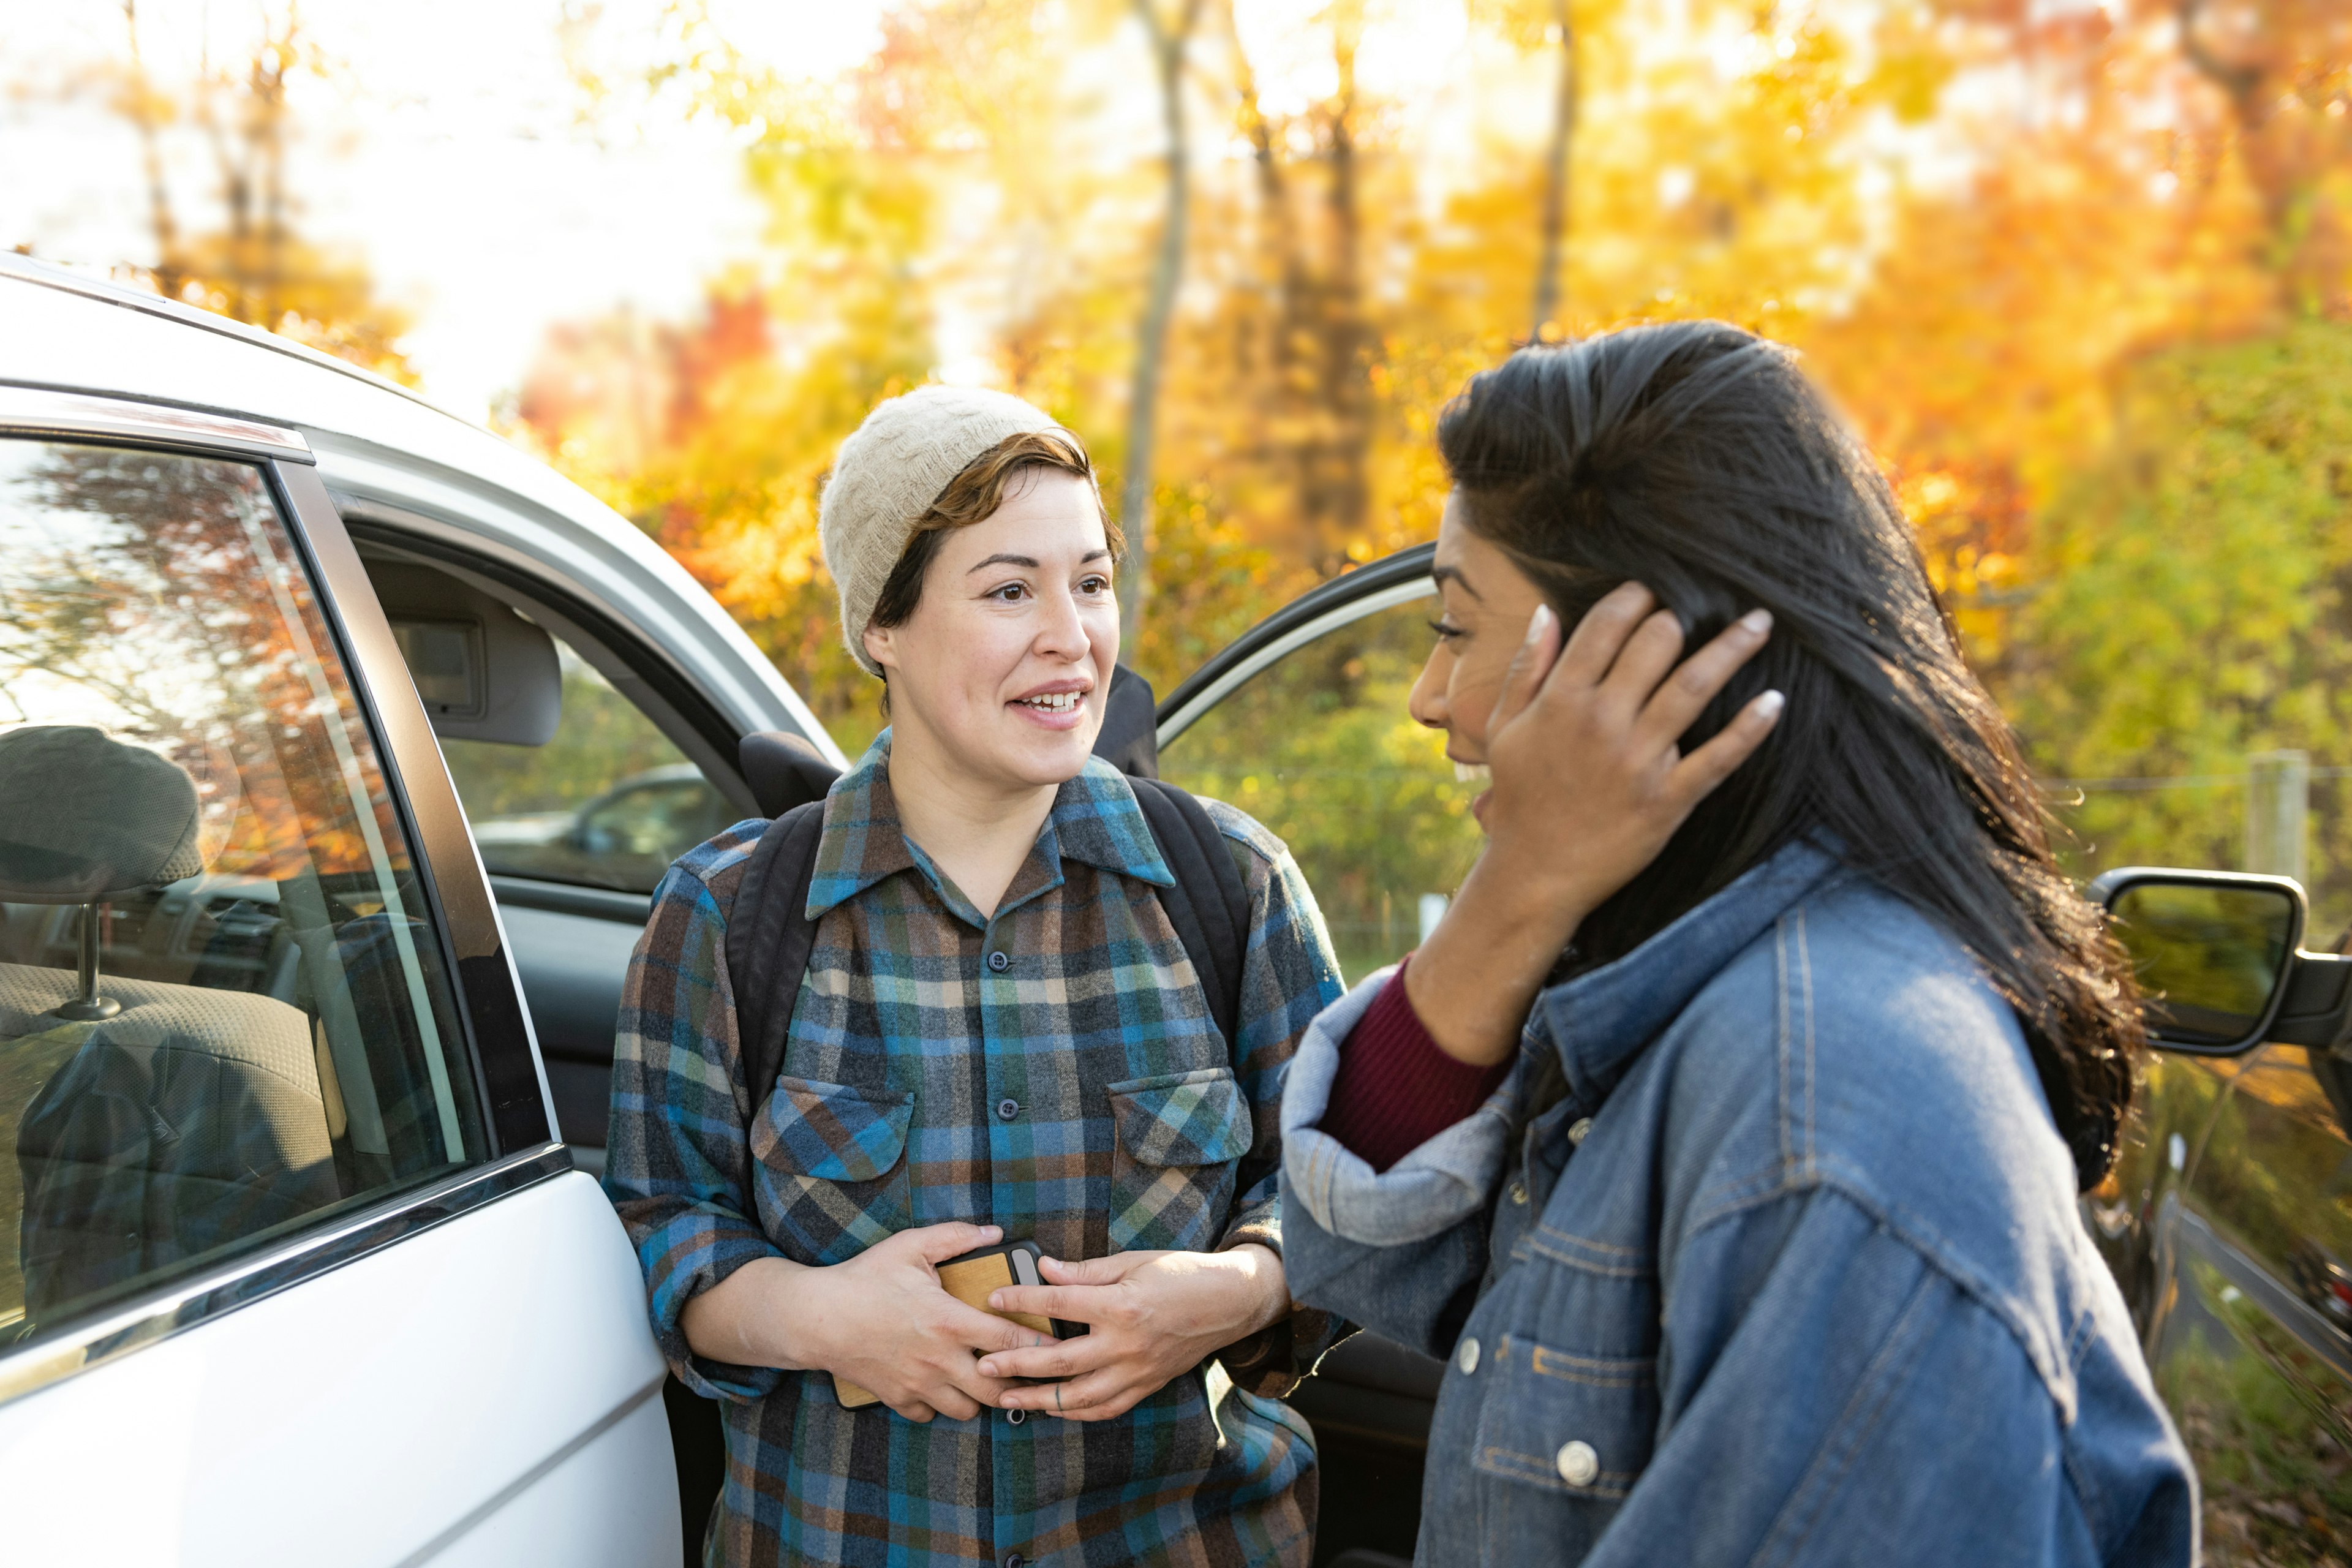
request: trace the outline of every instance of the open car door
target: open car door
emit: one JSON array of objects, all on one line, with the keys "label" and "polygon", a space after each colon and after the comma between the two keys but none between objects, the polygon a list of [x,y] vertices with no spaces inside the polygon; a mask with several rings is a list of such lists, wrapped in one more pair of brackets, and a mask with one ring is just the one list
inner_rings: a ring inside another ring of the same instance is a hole
[{"label": "open car door", "polygon": [[[1160,776],[1247,812],[1289,845],[1319,903],[1346,979],[1351,984],[1407,953],[1434,922],[1477,854],[1481,837],[1439,737],[1408,718],[1404,700],[1429,649],[1435,589],[1428,574],[1433,546],[1421,544],[1318,586],[1249,631],[1183,682],[1157,709]],[[1396,1342],[1365,1332],[1337,1346],[1291,1401],[1314,1426],[1322,1469],[1317,1563],[1409,1561],[1417,1533],[1423,1460],[1442,1364]]]}]

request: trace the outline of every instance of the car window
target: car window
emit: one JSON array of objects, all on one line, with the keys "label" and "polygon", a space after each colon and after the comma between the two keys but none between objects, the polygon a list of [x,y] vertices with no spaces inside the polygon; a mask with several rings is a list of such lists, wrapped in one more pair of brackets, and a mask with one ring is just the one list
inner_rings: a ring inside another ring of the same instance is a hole
[{"label": "car window", "polygon": [[299,552],[259,468],[236,461],[29,440],[0,440],[0,1344],[383,1192],[482,1158],[488,1142],[440,944],[387,779]]},{"label": "car window", "polygon": [[444,737],[441,747],[488,872],[645,893],[654,889],[670,861],[743,816],[648,718],[559,637],[562,709],[551,740],[537,746]]},{"label": "car window", "polygon": [[1350,984],[1412,950],[1435,920],[1475,858],[1481,838],[1467,807],[1475,789],[1457,780],[1442,735],[1413,723],[1404,701],[1430,647],[1433,600],[1420,597],[1332,628],[1256,674],[1165,744],[1160,756],[1161,776],[1196,794],[1220,799],[1250,814],[1287,843],[1318,900],[1345,974]]}]

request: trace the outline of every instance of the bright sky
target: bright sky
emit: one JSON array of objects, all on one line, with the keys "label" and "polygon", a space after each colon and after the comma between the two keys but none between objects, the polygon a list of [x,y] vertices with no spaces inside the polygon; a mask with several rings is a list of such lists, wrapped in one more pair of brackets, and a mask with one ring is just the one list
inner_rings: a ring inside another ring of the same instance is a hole
[{"label": "bright sky", "polygon": [[[740,184],[740,151],[726,130],[670,110],[589,122],[565,51],[616,79],[644,67],[663,0],[301,0],[306,34],[327,58],[326,79],[298,76],[292,187],[304,205],[297,219],[308,237],[360,252],[385,294],[417,321],[404,345],[436,402],[477,420],[521,378],[549,324],[626,307],[673,318],[694,308],[706,278],[756,251],[761,215]],[[0,0],[0,246],[30,245],[36,256],[101,268],[152,258],[138,140],[104,98],[127,57],[121,0]],[[1412,144],[1439,164],[1479,156],[1473,120],[1490,118],[1518,70],[1463,70],[1469,48],[1462,0],[1376,0],[1358,70],[1367,89],[1414,108]],[[744,54],[792,75],[831,75],[872,52],[885,0],[709,0],[714,21]],[[139,0],[141,35],[152,79],[169,88],[191,80],[204,62],[241,63],[257,35],[261,0]],[[1244,0],[1239,23],[1273,110],[1293,109],[1330,89],[1328,55],[1311,22],[1323,0]],[[200,136],[185,126],[170,136],[171,174],[184,227],[217,224],[216,178]],[[985,310],[942,326],[943,371],[984,357]],[[1132,110],[1111,139],[1149,158],[1159,132],[1143,96],[1111,95]],[[1548,79],[1528,74],[1521,119],[1540,122]]]},{"label": "bright sky", "polygon": [[[418,320],[406,346],[436,402],[473,419],[520,379],[548,323],[625,305],[672,315],[692,307],[704,278],[752,247],[760,216],[740,186],[738,153],[719,128],[668,121],[606,135],[580,122],[581,100],[566,69],[561,0],[303,0],[307,30],[331,59],[330,82],[300,81],[297,101],[303,134],[291,183],[306,203],[305,231],[362,250],[384,292]],[[29,243],[37,257],[99,267],[152,258],[137,140],[90,83],[100,68],[126,58],[120,0],[0,0],[0,247]],[[742,0],[714,7],[740,48],[790,70],[828,72],[858,59],[874,46],[876,0]],[[242,58],[257,26],[251,0],[144,0],[138,9],[150,71],[160,83],[184,80],[199,58],[209,23],[213,60]],[[216,222],[212,174],[194,137],[181,136],[172,171],[184,226]],[[614,0],[601,7],[604,39],[647,24],[658,0]]]}]

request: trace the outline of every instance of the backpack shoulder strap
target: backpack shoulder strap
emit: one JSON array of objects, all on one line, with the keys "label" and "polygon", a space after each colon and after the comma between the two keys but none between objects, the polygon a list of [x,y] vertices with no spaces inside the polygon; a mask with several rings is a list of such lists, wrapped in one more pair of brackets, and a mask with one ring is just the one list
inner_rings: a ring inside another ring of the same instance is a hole
[{"label": "backpack shoulder strap", "polygon": [[824,824],[823,799],[798,805],[770,821],[748,860],[727,925],[726,955],[734,996],[745,1079],[754,1110],[767,1100],[782,1069],[798,984],[807,966],[815,928],[804,912]]},{"label": "backpack shoulder strap", "polygon": [[1213,1018],[1231,1051],[1235,1046],[1240,1020],[1244,964],[1251,912],[1246,888],[1223,833],[1196,797],[1160,779],[1131,776],[1129,780],[1174,879],[1175,887],[1160,890],[1161,902],[1203,986]]}]

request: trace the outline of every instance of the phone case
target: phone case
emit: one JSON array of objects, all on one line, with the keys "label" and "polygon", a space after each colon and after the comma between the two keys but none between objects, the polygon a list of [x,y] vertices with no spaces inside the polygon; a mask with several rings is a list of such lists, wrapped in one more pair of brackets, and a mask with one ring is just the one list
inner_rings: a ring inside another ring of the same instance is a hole
[{"label": "phone case", "polygon": [[[1014,1285],[1044,1284],[1037,1264],[1043,1251],[1034,1241],[1026,1239],[980,1249],[938,1264],[937,1272],[942,1288],[958,1300],[1061,1340],[1087,1332],[1087,1326],[1024,1313],[996,1312],[986,1304],[995,1289]],[[833,1380],[837,1402],[845,1408],[859,1408],[880,1402],[878,1395],[836,1375]]]}]

